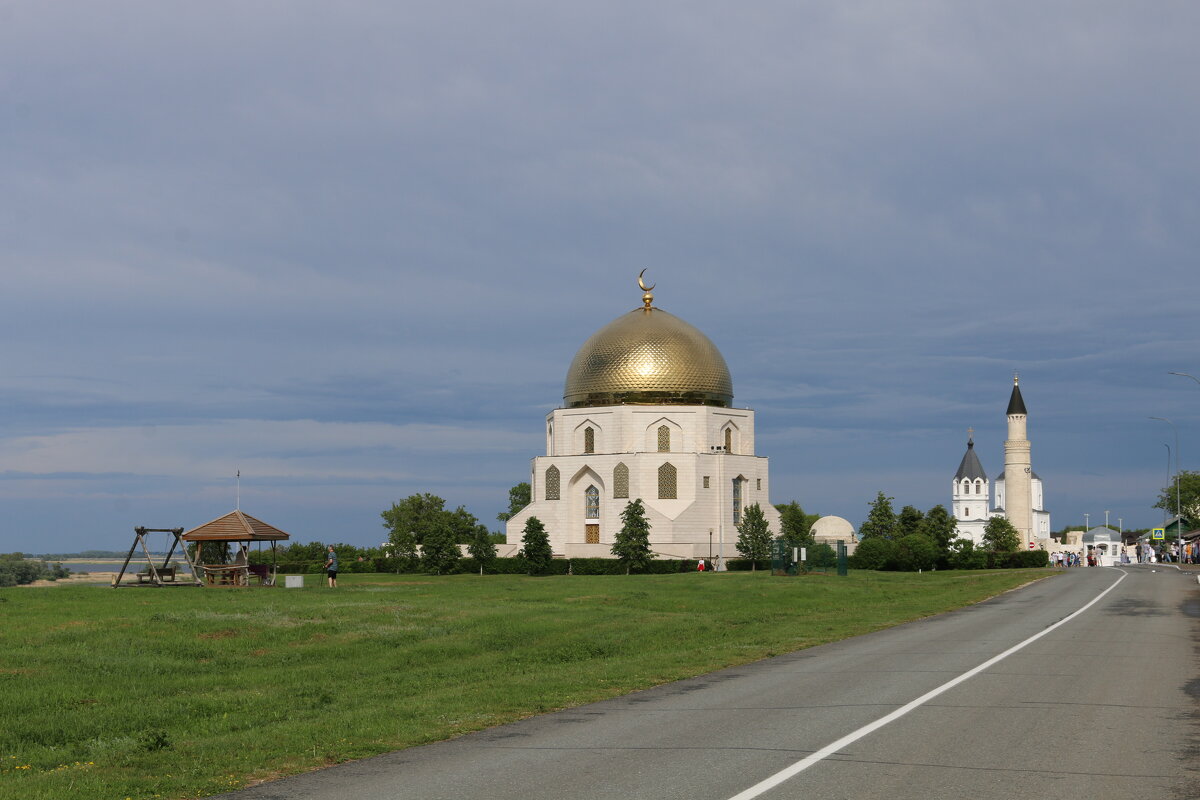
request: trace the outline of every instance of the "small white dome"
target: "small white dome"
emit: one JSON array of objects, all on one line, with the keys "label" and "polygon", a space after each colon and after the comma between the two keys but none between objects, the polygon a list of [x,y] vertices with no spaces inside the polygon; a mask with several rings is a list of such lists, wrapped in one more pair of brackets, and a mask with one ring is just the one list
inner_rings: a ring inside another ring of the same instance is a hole
[{"label": "small white dome", "polygon": [[848,541],[856,541],[855,529],[851,523],[845,519],[837,516],[825,516],[818,519],[813,525],[810,532],[815,539],[833,541],[839,540]]}]

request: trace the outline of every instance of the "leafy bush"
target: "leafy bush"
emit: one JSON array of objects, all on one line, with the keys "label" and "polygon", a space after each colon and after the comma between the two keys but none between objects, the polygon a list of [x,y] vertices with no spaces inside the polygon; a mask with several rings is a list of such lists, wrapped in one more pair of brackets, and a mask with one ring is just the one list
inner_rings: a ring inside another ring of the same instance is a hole
[{"label": "leafy bush", "polygon": [[859,543],[855,553],[849,557],[849,566],[854,569],[875,570],[889,569],[896,559],[896,544],[890,540],[879,537],[866,538]]},{"label": "leafy bush", "polygon": [[698,560],[685,560],[657,559],[649,562],[644,571],[644,574],[670,574],[697,571]]},{"label": "leafy bush", "polygon": [[27,560],[22,553],[12,553],[8,554],[0,554],[0,587],[22,585],[28,584],[41,579],[55,580],[69,575],[70,571],[60,564],[51,565],[41,561]]},{"label": "leafy bush", "polygon": [[939,548],[932,538],[926,535],[917,533],[901,537],[896,543],[894,562],[894,568],[900,571],[909,571],[928,570],[934,567],[940,554]]},{"label": "leafy bush", "polygon": [[1031,550],[996,553],[989,553],[988,568],[1005,569],[1034,568],[1046,567],[1049,563],[1049,552],[1039,549]]},{"label": "leafy bush", "polygon": [[833,546],[825,542],[818,542],[807,547],[807,559],[806,564],[808,568],[826,569],[836,567],[837,563],[837,556],[836,551]]},{"label": "leafy bush", "polygon": [[988,565],[988,552],[982,549],[976,548],[972,540],[968,539],[958,538],[952,540],[947,561],[949,568],[959,570],[985,569]]},{"label": "leafy bush", "polygon": [[771,566],[770,559],[755,560],[740,558],[732,558],[725,561],[725,566],[728,571],[750,571],[758,569],[764,569],[769,570]]},{"label": "leafy bush", "polygon": [[626,574],[626,569],[624,563],[617,559],[605,558],[575,558],[570,560],[570,570],[572,575],[609,575]]}]

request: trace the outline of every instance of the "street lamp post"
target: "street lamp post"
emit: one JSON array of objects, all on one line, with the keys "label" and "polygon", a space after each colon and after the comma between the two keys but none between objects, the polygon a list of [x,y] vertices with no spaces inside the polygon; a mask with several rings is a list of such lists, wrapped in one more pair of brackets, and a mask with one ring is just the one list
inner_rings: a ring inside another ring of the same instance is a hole
[{"label": "street lamp post", "polygon": [[[1188,373],[1174,371],[1170,371],[1167,373],[1192,379],[1200,386],[1200,379],[1195,376]],[[1180,527],[1178,531],[1180,547],[1180,555],[1182,559],[1183,550],[1182,535],[1182,522],[1180,521]],[[1178,477],[1177,480],[1177,507],[1179,503],[1179,492]],[[1177,473],[1178,471],[1178,457],[1177,459]]]},{"label": "street lamp post", "polygon": [[[1166,472],[1167,479],[1166,486],[1169,492],[1169,486],[1172,481],[1171,478],[1171,457],[1172,453],[1170,445],[1166,443],[1163,443],[1167,451]],[[1167,517],[1169,513],[1168,508],[1164,504],[1163,513],[1163,522],[1165,527]]]},{"label": "street lamp post", "polygon": [[1182,546],[1182,528],[1180,494],[1179,463],[1180,449],[1178,431],[1174,423],[1169,419],[1158,417],[1149,417],[1151,419],[1165,422],[1171,426],[1174,432],[1175,438],[1175,456],[1176,474],[1175,478],[1176,486],[1176,498],[1177,500],[1176,507],[1177,540]]}]

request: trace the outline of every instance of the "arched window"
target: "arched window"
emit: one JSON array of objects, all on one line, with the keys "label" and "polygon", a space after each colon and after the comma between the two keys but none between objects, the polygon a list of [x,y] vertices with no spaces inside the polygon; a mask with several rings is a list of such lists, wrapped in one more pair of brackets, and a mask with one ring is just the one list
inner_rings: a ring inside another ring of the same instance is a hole
[{"label": "arched window", "polygon": [[732,505],[733,511],[733,521],[735,525],[740,524],[741,520],[742,502],[742,478],[734,478],[732,482],[732,493],[733,501]]},{"label": "arched window", "polygon": [[624,463],[620,463],[614,468],[613,477],[613,498],[629,498],[629,469]]},{"label": "arched window", "polygon": [[975,493],[978,494],[982,493],[982,481],[977,480],[975,484]]},{"label": "arched window", "polygon": [[584,429],[584,454],[591,454],[595,452],[595,434],[594,429],[589,426]]},{"label": "arched window", "polygon": [[658,468],[658,499],[677,499],[677,470],[671,463],[665,463]]},{"label": "arched window", "polygon": [[726,453],[732,453],[732,428],[726,428],[724,432],[724,448]]},{"label": "arched window", "polygon": [[669,426],[663,425],[657,429],[657,448],[659,452],[670,452],[671,448],[671,432]]},{"label": "arched window", "polygon": [[545,500],[560,500],[560,473],[557,467],[551,466],[546,470],[545,477]]},{"label": "arched window", "polygon": [[594,486],[589,486],[585,491],[585,518],[589,520],[594,520],[599,519],[600,514],[599,493],[598,489]]}]

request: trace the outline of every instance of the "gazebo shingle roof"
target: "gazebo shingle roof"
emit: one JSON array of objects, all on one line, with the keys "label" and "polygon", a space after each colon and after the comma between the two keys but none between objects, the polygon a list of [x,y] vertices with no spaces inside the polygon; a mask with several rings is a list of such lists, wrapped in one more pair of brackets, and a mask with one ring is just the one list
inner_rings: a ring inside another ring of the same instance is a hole
[{"label": "gazebo shingle roof", "polygon": [[223,516],[185,532],[181,538],[186,541],[273,541],[290,539],[288,534],[239,510],[235,510]]}]

